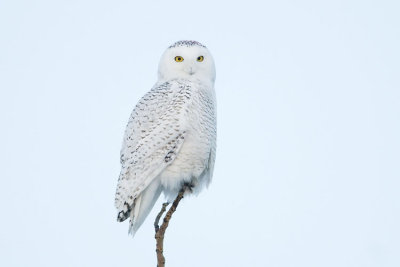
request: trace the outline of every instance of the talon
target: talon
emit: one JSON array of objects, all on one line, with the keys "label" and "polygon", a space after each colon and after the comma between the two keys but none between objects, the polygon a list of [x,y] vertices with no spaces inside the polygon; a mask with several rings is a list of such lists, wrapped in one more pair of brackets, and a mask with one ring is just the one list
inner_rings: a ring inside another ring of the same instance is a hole
[{"label": "talon", "polygon": [[186,194],[187,190],[189,193],[193,193],[193,189],[195,185],[193,183],[185,182],[182,187],[182,188]]}]

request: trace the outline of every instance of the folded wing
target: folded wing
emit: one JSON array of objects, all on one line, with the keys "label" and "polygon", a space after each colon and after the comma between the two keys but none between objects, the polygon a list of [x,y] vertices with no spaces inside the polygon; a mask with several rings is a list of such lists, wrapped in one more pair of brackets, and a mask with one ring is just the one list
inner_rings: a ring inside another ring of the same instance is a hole
[{"label": "folded wing", "polygon": [[185,121],[188,103],[191,101],[190,86],[181,84],[177,82],[167,82],[156,86],[143,97],[136,106],[132,113],[127,126],[121,152],[121,163],[122,167],[118,182],[115,201],[115,205],[118,210],[118,221],[123,221],[129,217],[135,203],[135,200],[166,167],[173,162],[185,139]]}]

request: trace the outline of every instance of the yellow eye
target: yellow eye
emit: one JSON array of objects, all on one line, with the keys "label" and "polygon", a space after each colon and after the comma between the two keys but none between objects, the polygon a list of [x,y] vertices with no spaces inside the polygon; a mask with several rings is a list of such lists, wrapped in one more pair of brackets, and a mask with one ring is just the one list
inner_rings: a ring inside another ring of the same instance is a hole
[{"label": "yellow eye", "polygon": [[204,56],[199,56],[197,59],[198,62],[202,62],[204,60]]},{"label": "yellow eye", "polygon": [[184,60],[183,57],[179,56],[176,56],[175,59],[176,62],[182,62]]}]

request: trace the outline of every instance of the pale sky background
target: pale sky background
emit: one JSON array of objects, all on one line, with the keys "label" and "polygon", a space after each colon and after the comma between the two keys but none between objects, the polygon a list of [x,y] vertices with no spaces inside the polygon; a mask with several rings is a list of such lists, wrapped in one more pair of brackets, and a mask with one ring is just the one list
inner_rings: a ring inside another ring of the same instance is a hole
[{"label": "pale sky background", "polygon": [[186,266],[345,267],[398,267],[400,261],[400,1],[207,1],[35,1],[1,0],[0,5],[0,212],[0,266],[80,267],[95,266],[156,266],[153,220],[161,205],[161,199],[133,240],[128,235],[128,223],[117,223],[114,196],[119,170],[119,153],[124,129],[130,113],[139,98],[155,84],[158,61],[165,48],[177,40],[194,39],[206,44],[214,56],[217,68],[218,128],[217,160],[213,184],[198,197],[184,199],[166,232],[165,253],[168,267]]}]

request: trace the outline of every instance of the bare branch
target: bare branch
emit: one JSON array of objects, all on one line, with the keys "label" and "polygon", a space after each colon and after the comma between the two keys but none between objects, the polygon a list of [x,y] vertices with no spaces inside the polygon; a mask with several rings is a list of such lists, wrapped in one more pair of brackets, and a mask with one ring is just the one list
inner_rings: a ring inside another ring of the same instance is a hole
[{"label": "bare branch", "polygon": [[165,267],[165,258],[163,254],[163,244],[165,232],[169,224],[169,222],[173,214],[176,210],[179,203],[184,196],[185,191],[188,187],[184,185],[177,196],[172,205],[166,214],[163,220],[161,227],[159,227],[159,221],[162,215],[165,211],[169,203],[164,203],[162,208],[157,217],[156,218],[154,225],[156,234],[155,235],[156,243],[157,263],[157,267]]},{"label": "bare branch", "polygon": [[161,211],[159,212],[155,220],[154,224],[155,230],[156,235],[159,229],[159,222],[161,217],[166,210],[166,208],[169,204],[169,202],[165,202],[167,203],[163,203]]}]

